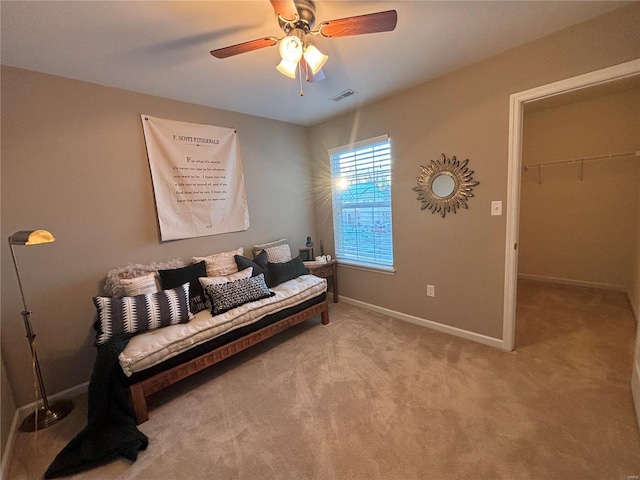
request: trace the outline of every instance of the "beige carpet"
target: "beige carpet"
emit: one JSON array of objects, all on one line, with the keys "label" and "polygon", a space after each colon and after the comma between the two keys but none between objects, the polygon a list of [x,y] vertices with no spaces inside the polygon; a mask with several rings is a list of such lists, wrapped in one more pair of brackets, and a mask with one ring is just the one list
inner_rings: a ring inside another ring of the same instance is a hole
[{"label": "beige carpet", "polygon": [[[635,324],[625,296],[621,293],[522,281],[519,288],[516,352],[508,353],[341,303],[331,306],[331,324],[323,327],[315,318],[151,398],[150,420],[140,427],[150,438],[150,447],[132,464],[122,459],[72,478],[93,479],[489,479],[628,479],[640,475],[640,438],[630,391]],[[18,433],[9,479],[38,479],[58,451],[84,426],[86,397],[80,396],[71,417],[37,435]]]}]

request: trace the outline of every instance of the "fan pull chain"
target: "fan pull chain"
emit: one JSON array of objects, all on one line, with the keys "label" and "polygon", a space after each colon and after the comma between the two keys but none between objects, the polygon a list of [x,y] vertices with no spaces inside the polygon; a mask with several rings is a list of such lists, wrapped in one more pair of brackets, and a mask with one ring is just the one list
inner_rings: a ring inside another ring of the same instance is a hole
[{"label": "fan pull chain", "polygon": [[302,73],[302,68],[300,64],[300,62],[298,62],[298,74],[300,85],[300,96],[303,96],[304,94],[303,90]]}]

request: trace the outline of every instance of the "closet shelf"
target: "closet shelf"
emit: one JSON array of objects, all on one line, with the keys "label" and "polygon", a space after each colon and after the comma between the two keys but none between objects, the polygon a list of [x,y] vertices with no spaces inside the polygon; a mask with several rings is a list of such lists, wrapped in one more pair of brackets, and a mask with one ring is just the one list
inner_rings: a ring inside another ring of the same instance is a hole
[{"label": "closet shelf", "polygon": [[640,151],[634,151],[632,152],[627,152],[610,154],[576,158],[572,159],[564,160],[542,163],[526,165],[523,166],[524,170],[528,171],[533,168],[537,169],[538,179],[538,184],[542,185],[542,178],[541,167],[546,166],[552,166],[572,164],[580,164],[580,181],[583,181],[584,167],[584,163],[596,161],[619,159],[634,157],[640,157]]},{"label": "closet shelf", "polygon": [[629,157],[640,156],[640,151],[634,151],[632,152],[627,152],[610,154],[594,156],[582,157],[572,159],[549,162],[535,164],[525,165],[524,167],[527,171],[532,168],[536,168],[544,166],[559,165],[566,164],[581,163],[595,161],[614,159],[628,158]]}]

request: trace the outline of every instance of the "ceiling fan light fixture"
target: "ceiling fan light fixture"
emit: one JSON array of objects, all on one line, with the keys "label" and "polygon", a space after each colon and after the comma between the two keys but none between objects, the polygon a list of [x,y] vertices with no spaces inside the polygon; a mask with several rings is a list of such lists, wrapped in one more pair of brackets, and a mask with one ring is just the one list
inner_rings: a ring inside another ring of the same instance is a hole
[{"label": "ceiling fan light fixture", "polygon": [[318,49],[314,45],[309,45],[304,52],[304,59],[313,74],[317,74],[327,61],[328,56],[324,54]]},{"label": "ceiling fan light fixture", "polygon": [[279,50],[282,60],[292,63],[297,63],[303,55],[303,47],[302,42],[298,36],[293,35],[289,35],[280,41]]},{"label": "ceiling fan light fixture", "polygon": [[282,74],[294,79],[296,78],[297,61],[293,62],[283,59],[276,68]]},{"label": "ceiling fan light fixture", "polygon": [[390,31],[395,30],[397,23],[397,11],[391,10],[324,21],[314,30],[316,23],[315,0],[270,0],[280,27],[285,36],[281,38],[269,36],[209,51],[212,56],[222,59],[267,47],[278,45],[281,61],[276,68],[279,72],[293,79],[297,78],[299,72],[301,90],[299,94],[303,95],[302,86],[303,79],[312,82],[324,79],[322,68],[329,57],[307,42],[310,35],[319,35],[326,38],[340,37]]},{"label": "ceiling fan light fixture", "polygon": [[325,79],[325,76],[322,69],[321,69],[315,74],[310,70],[307,71],[307,81],[311,83],[317,82]]}]

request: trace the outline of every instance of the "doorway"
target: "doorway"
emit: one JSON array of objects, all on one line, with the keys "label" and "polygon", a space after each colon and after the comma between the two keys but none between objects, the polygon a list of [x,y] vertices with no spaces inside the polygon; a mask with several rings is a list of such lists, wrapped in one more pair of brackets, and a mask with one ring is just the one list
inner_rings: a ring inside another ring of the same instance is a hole
[{"label": "doorway", "polygon": [[503,349],[509,351],[515,349],[515,335],[518,259],[518,240],[520,205],[520,189],[522,158],[522,145],[524,110],[524,106],[528,103],[617,81],[640,76],[640,59],[629,62],[514,94],[510,98],[510,109],[507,206],[506,218],[507,220],[505,258],[504,312],[503,325]]}]

